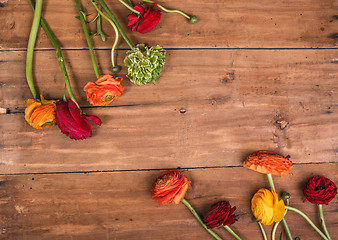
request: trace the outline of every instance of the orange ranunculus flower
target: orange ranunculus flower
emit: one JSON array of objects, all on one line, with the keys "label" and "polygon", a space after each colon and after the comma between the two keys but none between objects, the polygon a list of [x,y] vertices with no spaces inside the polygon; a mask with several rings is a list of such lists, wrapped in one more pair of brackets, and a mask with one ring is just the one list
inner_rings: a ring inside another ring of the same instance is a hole
[{"label": "orange ranunculus flower", "polygon": [[89,82],[85,85],[84,90],[86,93],[87,99],[90,103],[91,104],[95,106],[104,106],[110,104],[113,100],[121,95],[124,89],[123,88],[120,83],[123,79],[124,78],[118,77],[114,77],[108,74],[106,74],[99,76],[101,77],[94,82]]},{"label": "orange ranunculus flower", "polygon": [[180,202],[184,197],[187,190],[190,184],[190,182],[183,174],[176,170],[171,170],[163,173],[157,177],[153,184],[151,189],[152,199],[156,199],[159,204],[163,205],[167,205],[172,201],[176,204],[180,203]]},{"label": "orange ranunculus flower", "polygon": [[276,153],[267,151],[259,151],[249,155],[243,163],[243,166],[247,168],[261,173],[278,175],[282,176],[283,175],[288,174],[292,175],[291,171],[293,166],[292,162],[287,158]]},{"label": "orange ranunculus flower", "polygon": [[57,100],[45,100],[42,95],[40,95],[41,99],[41,102],[33,99],[28,99],[27,102],[27,106],[25,110],[25,118],[28,123],[33,127],[37,129],[48,128],[46,127],[54,126],[56,123],[56,106]]},{"label": "orange ranunculus flower", "polygon": [[278,201],[278,197],[276,193],[272,188],[270,192],[268,189],[261,188],[258,192],[256,192],[251,201],[251,209],[253,213],[253,214],[258,221],[265,225],[269,225],[273,223],[274,222],[279,222],[283,219],[285,211],[285,205],[283,200]]}]

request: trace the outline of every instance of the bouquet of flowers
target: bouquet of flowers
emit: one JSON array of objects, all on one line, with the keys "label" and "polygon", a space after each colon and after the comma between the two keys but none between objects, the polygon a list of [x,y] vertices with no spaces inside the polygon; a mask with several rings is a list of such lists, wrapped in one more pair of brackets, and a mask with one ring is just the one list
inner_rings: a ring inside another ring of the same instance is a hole
[{"label": "bouquet of flowers", "polygon": [[[37,129],[45,128],[57,125],[61,131],[72,139],[79,140],[85,139],[92,136],[92,129],[89,120],[100,126],[102,123],[99,117],[93,116],[87,116],[81,109],[73,94],[70,82],[64,62],[61,49],[48,25],[41,15],[43,0],[29,1],[34,12],[34,16],[28,43],[26,62],[26,74],[27,82],[34,98],[28,99],[25,111],[25,119],[31,126]],[[97,80],[93,82],[88,82],[83,88],[89,103],[94,106],[104,106],[111,103],[115,99],[121,96],[124,90],[121,84],[122,77],[113,76],[112,74],[100,74],[97,64],[91,41],[91,36],[100,36],[103,42],[107,40],[102,30],[102,18],[106,20],[112,27],[115,33],[115,39],[112,46],[111,53],[112,73],[115,74],[120,71],[120,66],[115,65],[114,56],[114,51],[118,43],[119,35],[121,35],[130,48],[126,55],[124,62],[128,70],[127,78],[136,85],[143,85],[156,82],[164,66],[166,52],[162,47],[158,46],[148,47],[141,43],[134,46],[125,33],[113,13],[106,4],[104,0],[90,0],[97,13],[96,17],[91,21],[87,21],[87,16],[80,4],[78,0],[74,0],[78,13],[77,19],[81,21],[84,34],[86,38],[94,70]],[[39,100],[34,84],[33,73],[33,58],[34,48],[37,36],[37,32],[40,24],[53,45],[55,47],[60,67],[63,74],[65,85],[65,92],[62,100],[47,100],[41,95]],[[119,0],[119,2],[129,9],[131,12],[127,17],[129,21],[128,25],[132,31],[136,31],[142,34],[146,33],[153,29],[160,21],[162,12],[172,12],[180,14],[187,18],[192,23],[196,23],[198,19],[194,16],[190,16],[178,10],[170,10],[150,0],[144,0],[134,6],[130,3]],[[96,32],[90,34],[87,28],[87,24],[91,24],[96,22]],[[69,94],[67,99],[66,92]]]}]

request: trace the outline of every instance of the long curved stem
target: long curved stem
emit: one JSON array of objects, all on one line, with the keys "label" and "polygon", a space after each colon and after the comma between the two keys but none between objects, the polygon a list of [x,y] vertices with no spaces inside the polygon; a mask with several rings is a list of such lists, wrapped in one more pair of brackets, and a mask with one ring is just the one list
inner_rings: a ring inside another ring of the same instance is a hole
[{"label": "long curved stem", "polygon": [[[61,49],[58,43],[54,37],[45,20],[41,17],[40,16],[40,21],[41,25],[52,44],[56,50],[57,55],[58,57],[58,61],[63,75],[65,82],[65,88],[66,88],[69,95],[70,99],[74,101],[77,105],[79,108],[79,106],[76,100],[72,91],[69,79],[64,62]],[[35,9],[33,0],[29,0],[31,6],[34,12],[35,12]]]},{"label": "long curved stem", "polygon": [[107,13],[108,15],[115,24],[122,36],[130,48],[133,49],[134,47],[134,46],[125,33],[122,29],[119,23],[113,14],[104,1],[105,0],[98,0],[98,1],[102,6]]},{"label": "long curved stem", "polygon": [[118,1],[131,11],[137,14],[138,15],[140,15],[140,12],[139,12],[131,7],[131,6],[122,0],[118,0]]},{"label": "long curved stem", "polygon": [[191,212],[202,226],[203,226],[203,228],[211,234],[214,238],[218,240],[222,240],[222,238],[218,236],[215,232],[210,229],[209,230],[205,224],[204,224],[202,220],[190,204],[187,200],[183,198],[181,201]]},{"label": "long curved stem", "polygon": [[271,234],[271,240],[275,240],[275,236],[277,228],[280,222],[276,222],[273,227]]},{"label": "long curved stem", "polygon": [[[190,20],[191,18],[192,17],[179,10],[171,10],[167,9],[162,6],[158,4],[157,3],[157,7],[166,12],[171,13],[178,13]],[[154,1],[150,0],[142,0],[143,2],[154,3]]]},{"label": "long curved stem", "polygon": [[291,211],[293,211],[297,213],[303,217],[314,229],[323,239],[328,240],[330,239],[326,237],[324,233],[321,232],[309,218],[307,215],[306,215],[301,211],[295,208],[289,206],[285,206],[285,208]]},{"label": "long curved stem", "polygon": [[[281,222],[282,222],[284,229],[289,240],[293,240],[291,233],[284,217]],[[276,192],[272,177],[272,175],[270,174],[266,174],[267,176],[270,187]]]},{"label": "long curved stem", "polygon": [[39,26],[40,18],[41,18],[42,4],[43,0],[37,0],[35,7],[36,11],[34,11],[34,15],[30,33],[28,42],[26,60],[26,76],[27,82],[34,98],[35,99],[37,99],[37,95],[34,83],[32,71],[33,66],[32,61],[33,63],[33,56],[34,48],[37,36],[37,34]]},{"label": "long curved stem", "polygon": [[331,238],[328,231],[325,223],[323,211],[323,207],[322,204],[317,204],[320,216],[322,227],[324,231],[324,232],[329,240],[331,240]]},{"label": "long curved stem", "polygon": [[229,227],[231,226],[224,225],[226,226],[222,225],[228,232],[238,240],[243,240]]},{"label": "long curved stem", "polygon": [[99,78],[100,76],[100,75],[96,61],[95,56],[89,34],[86,24],[86,20],[85,20],[83,15],[81,12],[81,7],[79,3],[79,0],[75,0],[76,5],[79,15],[80,20],[83,28],[86,39],[90,53],[91,58],[92,62],[96,77]]},{"label": "long curved stem", "polygon": [[261,223],[259,222],[257,222],[262,233],[263,237],[264,240],[267,240],[267,237],[264,229]]},{"label": "long curved stem", "polygon": [[119,32],[114,22],[104,14],[102,12],[97,6],[95,2],[95,0],[91,0],[92,3],[94,7],[100,15],[104,18],[111,24],[114,29],[115,33],[115,40],[112,47],[111,54],[112,67],[115,67],[114,55],[114,51],[116,47],[119,37]]}]

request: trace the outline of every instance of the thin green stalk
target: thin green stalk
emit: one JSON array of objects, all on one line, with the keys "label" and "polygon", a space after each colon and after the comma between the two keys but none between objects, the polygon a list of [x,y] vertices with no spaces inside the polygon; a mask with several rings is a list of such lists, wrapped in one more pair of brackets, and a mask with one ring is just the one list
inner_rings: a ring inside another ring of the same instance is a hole
[{"label": "thin green stalk", "polygon": [[276,191],[273,180],[272,176],[269,172],[269,174],[267,174],[268,181],[271,188],[276,192]]},{"label": "thin green stalk", "polygon": [[32,69],[33,67],[32,61],[33,63],[33,56],[34,48],[37,36],[37,34],[39,26],[40,18],[41,18],[42,4],[43,0],[37,0],[36,5],[35,4],[36,11],[34,11],[34,15],[32,24],[27,48],[26,65],[26,76],[27,82],[34,98],[35,99],[37,99],[37,93],[34,84]]},{"label": "thin green stalk", "polygon": [[222,240],[222,238],[218,236],[215,232],[210,229],[209,230],[205,224],[204,224],[202,220],[190,204],[187,200],[183,198],[181,201],[191,212],[202,226],[203,226],[205,230],[209,232],[214,238],[218,240]]},{"label": "thin green stalk", "polygon": [[329,240],[331,240],[331,238],[328,231],[325,223],[323,211],[323,207],[322,204],[317,204],[320,216],[322,227],[324,231],[324,232]]},{"label": "thin green stalk", "polygon": [[[54,37],[45,20],[41,17],[40,16],[40,21],[41,25],[52,44],[56,50],[57,55],[58,57],[58,61],[63,75],[65,82],[65,88],[67,89],[70,99],[74,101],[77,105],[79,108],[79,106],[73,94],[70,83],[69,79],[64,62],[61,49],[58,43]],[[31,6],[34,12],[35,12],[35,9],[33,0],[29,0]]]},{"label": "thin green stalk", "polygon": [[98,1],[102,6],[107,13],[110,18],[114,23],[115,25],[118,29],[124,39],[130,48],[133,49],[134,47],[134,46],[125,33],[122,29],[119,23],[113,14],[104,1],[105,0],[98,0]]},{"label": "thin green stalk", "polygon": [[[289,240],[293,240],[290,230],[284,217],[281,222],[282,222],[284,229]],[[275,187],[273,181],[272,175],[270,174],[266,174],[267,176],[270,187],[276,192]]]},{"label": "thin green stalk", "polygon": [[276,222],[273,227],[271,235],[271,240],[275,240],[275,236],[277,228],[280,222]]},{"label": "thin green stalk", "polygon": [[137,14],[138,15],[140,15],[140,12],[139,12],[131,7],[131,6],[122,0],[117,0],[131,11]]},{"label": "thin green stalk", "polygon": [[114,56],[114,51],[116,47],[119,37],[119,33],[117,28],[113,21],[104,14],[102,12],[97,6],[95,2],[95,0],[91,0],[92,3],[94,7],[100,15],[104,18],[111,24],[114,29],[115,33],[115,40],[113,46],[112,45],[111,56],[112,66],[115,67]]},{"label": "thin green stalk", "polygon": [[295,208],[289,206],[285,206],[285,208],[291,211],[293,211],[297,213],[303,217],[314,229],[323,239],[328,240],[330,239],[326,237],[324,233],[321,232],[309,218],[310,217],[306,217],[308,216],[306,215],[301,211]]},{"label": "thin green stalk", "polygon": [[[157,3],[157,7],[162,10],[169,13],[178,13],[190,20],[191,18],[192,17],[179,10],[171,10],[167,9],[162,6],[158,4]],[[148,3],[154,3],[154,1],[150,0],[141,0]]]},{"label": "thin green stalk", "polygon": [[226,226],[223,225],[224,228],[233,236],[238,240],[243,240],[229,227],[231,226],[224,225]]},{"label": "thin green stalk", "polygon": [[261,223],[259,221],[257,222],[262,233],[263,237],[264,240],[267,240],[267,237],[264,229]]},{"label": "thin green stalk", "polygon": [[85,21],[83,14],[80,12],[82,11],[81,8],[79,1],[80,0],[75,0],[76,5],[79,15],[80,20],[82,25],[87,42],[89,49],[92,62],[96,77],[99,78],[100,76],[100,75],[96,61],[94,53],[92,44],[90,38],[88,30],[86,24],[86,19]]}]

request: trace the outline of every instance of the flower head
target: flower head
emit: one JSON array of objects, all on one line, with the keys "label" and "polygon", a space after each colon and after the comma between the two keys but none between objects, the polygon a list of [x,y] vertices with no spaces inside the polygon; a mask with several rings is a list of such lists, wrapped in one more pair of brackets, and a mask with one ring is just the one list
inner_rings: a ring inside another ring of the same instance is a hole
[{"label": "flower head", "polygon": [[41,94],[41,101],[39,101],[32,99],[28,99],[27,102],[27,106],[25,110],[25,118],[28,123],[33,127],[37,129],[48,128],[46,127],[54,126],[56,123],[55,116],[56,118],[56,106],[57,100],[45,100]]},{"label": "flower head", "polygon": [[190,184],[190,182],[183,174],[176,170],[171,170],[163,173],[157,177],[153,184],[151,189],[152,199],[156,199],[159,204],[163,205],[167,205],[171,202],[178,204],[183,199],[188,188]]},{"label": "flower head", "polygon": [[155,8],[157,4],[156,3],[152,3],[151,5],[145,8],[139,4],[136,4],[133,9],[141,13],[139,17],[135,12],[127,16],[129,21],[128,26],[130,26],[132,31],[137,31],[143,34],[149,31],[155,27],[158,23],[160,20],[161,16],[161,12],[159,9],[155,9]]},{"label": "flower head", "polygon": [[303,188],[303,192],[305,196],[308,201],[314,204],[327,204],[334,198],[337,193],[337,187],[334,182],[333,182],[329,179],[323,176],[315,176],[311,178],[310,178],[304,186]]},{"label": "flower head", "polygon": [[292,170],[293,165],[291,161],[287,158],[280,155],[276,153],[267,151],[259,151],[249,155],[243,163],[243,166],[249,169],[262,173],[266,174],[283,175],[288,174],[293,175],[289,172]]},{"label": "flower head", "polygon": [[127,56],[124,60],[125,65],[128,67],[128,72],[127,76],[134,84],[139,85],[144,85],[150,82],[155,83],[159,75],[163,68],[165,61],[165,55],[166,51],[159,46],[149,48],[142,44],[138,44],[136,48],[134,48],[130,51],[127,52]]},{"label": "flower head", "polygon": [[110,104],[113,100],[121,95],[124,89],[123,88],[120,83],[123,79],[120,77],[114,77],[108,74],[103,74],[105,75],[101,75],[99,79],[98,79],[94,82],[89,82],[85,85],[84,90],[86,93],[87,99],[90,103],[91,104],[95,106],[104,106]]},{"label": "flower head", "polygon": [[87,121],[90,120],[99,125],[101,125],[101,121],[98,117],[94,116],[81,116],[80,110],[75,103],[71,99],[67,102],[62,101],[57,103],[56,110],[56,120],[57,124],[61,131],[72,139],[78,140],[79,139],[85,139],[92,136],[92,129],[90,123]]},{"label": "flower head", "polygon": [[205,224],[206,224],[208,229],[214,228],[215,227],[219,227],[220,225],[229,226],[236,222],[237,220],[234,214],[233,214],[236,209],[236,207],[231,207],[230,203],[227,201],[221,201],[212,205],[205,215],[204,220]]},{"label": "flower head", "polygon": [[270,190],[263,188],[256,192],[251,201],[251,209],[253,213],[253,214],[258,221],[265,225],[269,225],[273,223],[274,222],[279,222],[283,219],[284,215],[285,209],[284,201],[282,200],[278,201],[278,198],[276,193],[272,188],[270,192]]}]

